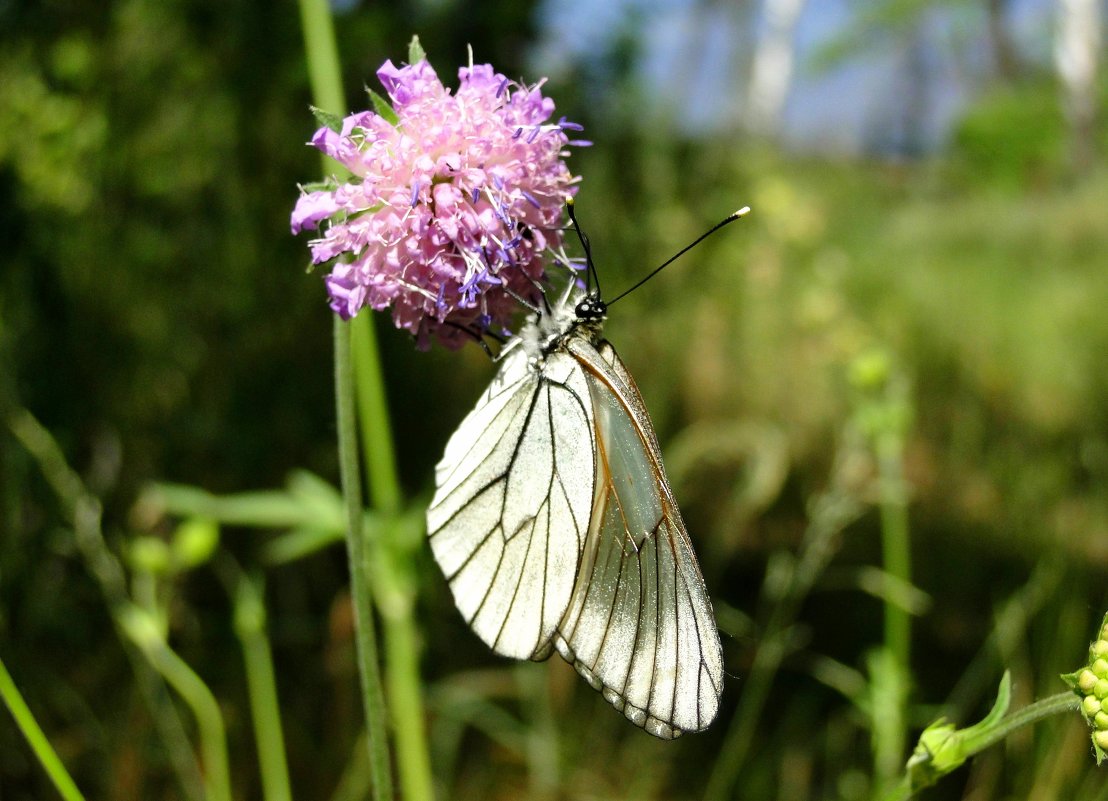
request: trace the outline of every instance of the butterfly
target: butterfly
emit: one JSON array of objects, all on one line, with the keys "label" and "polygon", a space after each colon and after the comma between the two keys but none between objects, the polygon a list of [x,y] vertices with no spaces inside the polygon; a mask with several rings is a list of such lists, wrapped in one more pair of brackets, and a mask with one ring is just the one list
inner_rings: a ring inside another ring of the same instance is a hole
[{"label": "butterfly", "polygon": [[[665,740],[707,728],[718,712],[723,680],[721,645],[710,600],[683,521],[665,473],[655,432],[638,388],[613,346],[601,336],[607,308],[598,291],[571,284],[552,305],[543,297],[517,335],[503,347],[498,374],[450,439],[436,468],[436,490],[426,516],[432,551],[448,582],[457,607],[473,631],[499,655],[542,661],[556,651],[632,723]],[[591,275],[595,275],[587,240],[582,236]]]}]

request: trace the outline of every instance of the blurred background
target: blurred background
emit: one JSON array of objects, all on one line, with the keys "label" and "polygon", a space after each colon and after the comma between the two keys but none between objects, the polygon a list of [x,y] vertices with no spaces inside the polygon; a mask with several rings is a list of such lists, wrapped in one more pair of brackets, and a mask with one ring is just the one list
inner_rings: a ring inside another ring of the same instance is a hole
[{"label": "blurred background", "polygon": [[[631,727],[561,661],[519,666],[494,656],[465,627],[428,552],[415,565],[427,724],[440,799],[861,799],[877,797],[925,725],[943,713],[963,725],[982,717],[1004,669],[1012,670],[1016,705],[1063,690],[1057,674],[1077,668],[1108,604],[1108,175],[1103,30],[1108,7],[1098,0],[620,0],[602,5],[581,0],[335,0],[334,6],[349,109],[362,109],[383,60],[403,61],[415,33],[448,87],[468,55],[529,82],[548,76],[545,91],[594,144],[569,160],[584,180],[576,202],[609,294],[627,286],[736,207],[751,205],[751,216],[712,238],[616,307],[606,329],[646,397],[720,621],[728,678],[720,717],[708,732],[664,744]],[[297,6],[245,0],[140,0],[40,2],[0,1],[0,478],[0,655],[88,798],[196,799],[187,759],[194,728],[175,696],[150,684],[115,630],[105,583],[81,546],[79,514],[57,489],[61,455],[102,507],[102,532],[132,598],[154,593],[171,646],[213,690],[227,726],[235,798],[262,799],[227,565],[262,575],[292,786],[297,798],[366,798],[345,552],[326,515],[336,481],[330,318],[320,273],[308,273],[305,241],[288,235],[298,185],[320,175]],[[424,353],[385,319],[377,320],[404,489],[416,507],[426,502],[440,449],[494,371],[481,350]],[[1075,714],[1028,729],[926,792],[932,799],[1107,799],[1108,783],[1094,768],[1085,724]],[[219,496],[271,489],[325,510],[298,523],[222,527],[217,546],[196,509],[220,517],[217,498],[175,487],[151,494],[154,481],[201,488]],[[6,711],[0,717],[0,799],[51,798],[55,795]],[[911,661],[889,673],[883,618],[891,606],[912,612]],[[912,585],[889,574],[881,542],[908,523]],[[901,741],[884,735],[880,709],[902,710]],[[175,741],[158,705],[180,722]]]}]

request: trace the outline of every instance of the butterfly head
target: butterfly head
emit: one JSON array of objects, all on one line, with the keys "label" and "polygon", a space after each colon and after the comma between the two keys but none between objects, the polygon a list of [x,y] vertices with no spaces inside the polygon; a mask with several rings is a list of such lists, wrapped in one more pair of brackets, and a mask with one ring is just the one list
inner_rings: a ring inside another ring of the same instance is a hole
[{"label": "butterfly head", "polygon": [[607,304],[600,298],[599,293],[594,291],[587,294],[576,303],[574,313],[578,323],[603,322],[607,315]]}]

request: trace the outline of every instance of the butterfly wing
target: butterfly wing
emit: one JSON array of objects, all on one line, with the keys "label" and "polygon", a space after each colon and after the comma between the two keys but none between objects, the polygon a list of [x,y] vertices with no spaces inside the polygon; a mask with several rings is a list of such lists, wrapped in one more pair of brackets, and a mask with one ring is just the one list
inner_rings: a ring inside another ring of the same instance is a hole
[{"label": "butterfly wing", "polygon": [[569,339],[567,349],[584,368],[593,410],[597,457],[597,476],[591,523],[571,604],[553,639],[558,652],[631,721],[658,737],[667,739],[706,728],[717,713],[723,674],[720,642],[710,601],[684,525],[664,472],[656,437],[638,389],[611,345],[605,341],[596,349],[584,337]]},{"label": "butterfly wing", "polygon": [[566,352],[554,351],[536,369],[521,346],[507,354],[497,377],[453,435],[436,470],[437,489],[427,514],[431,548],[449,583],[457,607],[474,631],[497,653],[516,658],[544,659],[551,653],[553,632],[569,605],[586,537],[594,493],[594,451],[587,435],[594,427],[593,412],[584,368]]}]

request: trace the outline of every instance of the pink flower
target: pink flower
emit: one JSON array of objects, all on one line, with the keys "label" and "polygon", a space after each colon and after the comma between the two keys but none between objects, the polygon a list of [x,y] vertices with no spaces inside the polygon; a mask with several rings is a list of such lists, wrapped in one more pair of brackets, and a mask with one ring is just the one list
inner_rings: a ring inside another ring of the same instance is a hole
[{"label": "pink flower", "polygon": [[332,309],[346,320],[367,306],[380,311],[391,306],[394,324],[413,333],[420,347],[427,347],[433,336],[452,349],[488,331],[507,331],[518,308],[516,297],[534,298],[536,283],[544,280],[544,255],[561,250],[564,199],[575,192],[577,180],[565,164],[567,146],[589,143],[569,140],[566,132],[581,128],[564,120],[550,123],[555,104],[539,88],[515,84],[485,64],[460,69],[456,94],[445,88],[426,60],[398,68],[387,60],[377,73],[392,102],[396,123],[370,110],[346,116],[339,132],[327,127],[317,130],[310,143],[345,167],[353,176],[316,191],[303,191],[291,216],[292,233],[319,229],[320,237],[309,242],[313,263],[334,262],[325,280]]}]

